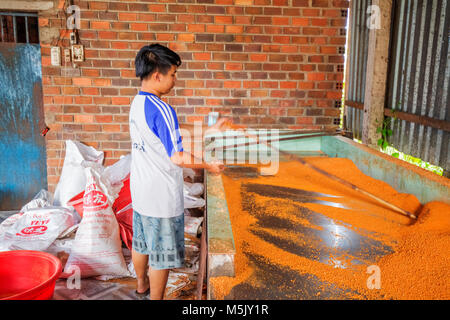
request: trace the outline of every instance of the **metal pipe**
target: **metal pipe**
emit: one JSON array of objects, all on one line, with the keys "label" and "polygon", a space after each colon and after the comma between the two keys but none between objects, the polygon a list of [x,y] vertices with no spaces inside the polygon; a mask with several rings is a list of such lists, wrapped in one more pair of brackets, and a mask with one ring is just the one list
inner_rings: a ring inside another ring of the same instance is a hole
[{"label": "metal pipe", "polygon": [[0,16],[23,16],[34,17],[38,17],[38,14],[34,13],[26,13],[10,12],[0,12]]},{"label": "metal pipe", "polygon": [[3,17],[4,16],[0,15],[0,20],[1,36],[1,42],[5,41],[3,40],[4,36],[3,25]]},{"label": "metal pipe", "polygon": [[28,26],[28,18],[29,17],[25,16],[25,23],[26,39],[26,43],[29,43],[29,39]]},{"label": "metal pipe", "polygon": [[13,30],[14,42],[17,43],[17,37],[16,22],[16,16],[13,16]]}]

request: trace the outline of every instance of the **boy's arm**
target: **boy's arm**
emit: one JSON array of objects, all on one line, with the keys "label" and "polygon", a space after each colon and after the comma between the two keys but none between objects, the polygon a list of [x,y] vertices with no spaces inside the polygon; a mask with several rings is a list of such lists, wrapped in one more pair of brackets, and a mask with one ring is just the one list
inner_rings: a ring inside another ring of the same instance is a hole
[{"label": "boy's arm", "polygon": [[183,130],[186,130],[189,134],[192,140],[203,140],[205,134],[209,132],[225,131],[225,130],[234,128],[233,124],[231,119],[225,118],[219,118],[215,124],[211,126],[208,126],[204,124],[201,125],[201,131],[199,127],[195,127],[198,125],[189,123],[179,124],[181,130],[181,134],[183,137]]},{"label": "boy's arm", "polygon": [[[231,119],[225,118],[220,118],[214,125],[210,126],[202,124],[201,126],[201,130],[193,124],[179,124],[180,129],[180,133],[183,138],[183,143],[187,143],[192,144],[197,141],[203,141],[205,134],[223,131],[234,128]],[[218,161],[206,162],[199,158],[195,157],[192,153],[185,151],[181,152],[176,152],[170,159],[172,162],[180,167],[197,169],[202,168],[207,170],[213,173],[218,174],[223,171],[224,167],[223,163]],[[190,150],[194,150],[194,148],[190,148]]]},{"label": "boy's arm", "polygon": [[218,161],[206,162],[196,157],[192,154],[186,151],[181,152],[175,152],[173,156],[170,159],[172,162],[180,167],[186,168],[199,169],[205,169],[215,174],[219,174],[223,171],[224,167],[223,163]]}]

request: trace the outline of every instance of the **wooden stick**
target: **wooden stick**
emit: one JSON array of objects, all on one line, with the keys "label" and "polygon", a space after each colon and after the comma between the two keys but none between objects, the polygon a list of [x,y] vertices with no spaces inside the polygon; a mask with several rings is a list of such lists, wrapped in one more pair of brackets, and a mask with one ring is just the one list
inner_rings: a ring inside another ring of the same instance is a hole
[{"label": "wooden stick", "polygon": [[[249,135],[243,134],[246,136],[250,138],[256,139],[256,141],[249,142],[238,144],[230,145],[222,147],[222,150],[225,150],[229,148],[234,148],[244,146],[252,145],[262,143],[269,143],[275,141],[283,141],[301,139],[311,138],[315,137],[328,136],[339,135],[342,133],[338,132],[322,133],[320,134],[315,134],[300,136],[289,137],[285,138],[273,139],[264,140],[260,140],[256,137]],[[211,148],[206,148],[205,151],[210,151],[215,149],[217,148],[215,147],[209,147]]]},{"label": "wooden stick", "polygon": [[[331,179],[336,181],[377,201],[383,204],[391,209],[396,212],[406,216],[412,219],[418,219],[415,215],[392,204],[387,202],[384,200],[362,189],[351,183],[340,178],[317,167],[307,162],[300,157],[296,156],[292,154],[278,149],[272,146],[269,140],[267,144],[265,141],[259,141],[269,147],[275,151],[283,154],[290,158],[292,158],[297,161],[319,173],[326,176]],[[308,136],[304,136],[304,138],[313,136],[312,135]],[[286,140],[292,138],[285,138]],[[330,135],[328,134],[322,134],[325,135]]]},{"label": "wooden stick", "polygon": [[[302,134],[324,134],[326,133],[331,135],[336,134],[343,134],[347,131],[343,130],[328,130],[330,131],[324,130],[295,130],[291,131],[280,131],[278,135],[279,136],[291,135]],[[229,136],[220,136],[218,137],[214,137],[217,141],[226,139]],[[257,137],[258,136],[252,134],[246,133],[244,133],[245,136],[250,137],[256,139]]]},{"label": "wooden stick", "polygon": [[[307,162],[299,157],[294,156],[296,155],[289,154],[290,157],[294,157],[296,161],[298,161],[304,165],[342,184],[364,194],[365,195],[383,204],[391,209],[408,217],[412,219],[418,219],[415,215],[396,206],[362,189],[351,183],[340,178],[317,167]],[[284,151],[279,151],[282,152]]]}]

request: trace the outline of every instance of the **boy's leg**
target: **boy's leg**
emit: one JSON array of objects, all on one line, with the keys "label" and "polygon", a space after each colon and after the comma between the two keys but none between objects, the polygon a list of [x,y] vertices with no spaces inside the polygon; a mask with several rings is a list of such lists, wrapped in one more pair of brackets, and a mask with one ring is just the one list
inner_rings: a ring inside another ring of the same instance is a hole
[{"label": "boy's leg", "polygon": [[149,266],[150,286],[150,300],[162,300],[164,297],[165,290],[167,283],[169,273],[170,269],[161,269],[159,270],[150,268]]},{"label": "boy's leg", "polygon": [[149,287],[149,278],[147,273],[148,269],[147,270],[148,264],[148,255],[146,255],[139,253],[133,249],[132,252],[132,260],[136,274],[137,280],[137,287],[136,291],[139,293],[144,293]]}]

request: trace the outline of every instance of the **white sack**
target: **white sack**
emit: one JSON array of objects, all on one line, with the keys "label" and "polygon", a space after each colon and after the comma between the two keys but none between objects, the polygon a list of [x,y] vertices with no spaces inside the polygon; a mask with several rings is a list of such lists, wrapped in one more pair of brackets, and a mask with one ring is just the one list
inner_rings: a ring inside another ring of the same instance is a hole
[{"label": "white sack", "polygon": [[74,225],[74,218],[71,210],[63,207],[50,207],[32,209],[11,216],[0,225],[0,251],[15,250],[31,250],[44,251],[57,239],[59,235]]},{"label": "white sack", "polygon": [[201,183],[192,183],[185,181],[184,184],[184,192],[188,194],[189,195],[196,197],[202,195],[203,195],[204,189],[204,185]]},{"label": "white sack", "polygon": [[185,214],[184,219],[184,232],[192,235],[197,236],[199,228],[203,220],[203,217],[198,217],[186,216]]},{"label": "white sack", "polygon": [[195,173],[195,171],[191,168],[183,168],[183,179],[187,178],[188,177],[192,180],[190,181],[194,181]]},{"label": "white sack", "polygon": [[41,189],[36,195],[33,199],[21,208],[20,212],[24,212],[35,208],[41,208],[51,206],[53,205],[53,195],[48,191],[44,189]]},{"label": "white sack", "polygon": [[98,151],[94,148],[83,144],[77,141],[70,140],[66,140],[66,147],[64,164],[59,181],[56,187],[54,197],[54,205],[67,207],[67,202],[72,198],[84,190],[86,183],[86,177],[84,171],[84,167],[81,165],[83,161],[91,161],[99,164],[103,164],[104,154],[102,151]]},{"label": "white sack", "polygon": [[110,166],[106,167],[103,173],[103,176],[111,182],[111,184],[117,184],[122,182],[127,176],[130,172],[131,164],[131,154],[127,154],[129,155],[123,156],[121,157],[119,161]]},{"label": "white sack", "polygon": [[117,196],[117,191],[109,183],[107,179],[102,181],[101,176],[102,172],[91,167],[85,167],[86,181],[87,179],[83,202],[83,217],[79,225],[72,245],[72,249],[64,270],[68,274],[79,268],[81,277],[85,277],[105,275],[125,276],[129,276],[129,272],[122,253],[122,244],[119,232],[119,226],[111,206]]},{"label": "white sack", "polygon": [[197,208],[204,207],[206,202],[203,198],[191,196],[185,193],[184,196],[184,209]]}]

